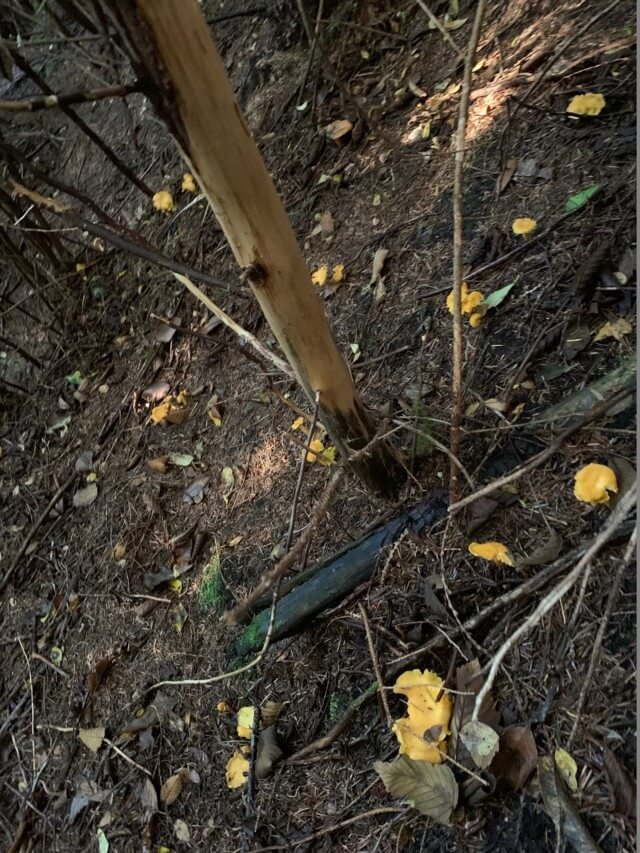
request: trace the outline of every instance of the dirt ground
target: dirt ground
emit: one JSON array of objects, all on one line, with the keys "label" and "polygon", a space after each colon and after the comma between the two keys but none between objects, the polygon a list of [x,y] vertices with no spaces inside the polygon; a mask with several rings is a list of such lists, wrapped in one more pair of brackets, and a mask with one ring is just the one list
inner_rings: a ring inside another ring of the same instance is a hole
[{"label": "dirt ground", "polygon": [[[491,700],[504,759],[480,771],[461,747],[450,753],[459,794],[450,826],[440,825],[386,791],[372,764],[397,757],[398,745],[379,697],[344,715],[376,677],[366,629],[384,678],[403,657],[438,674],[452,691],[465,662],[485,667],[551,588],[550,580],[461,631],[459,626],[565,557],[564,577],[609,519],[614,507],[579,503],[572,492],[576,470],[594,461],[616,471],[619,500],[635,479],[635,404],[586,422],[529,472],[480,504],[383,549],[371,579],[296,635],[272,644],[257,667],[211,684],[157,684],[211,678],[246,664],[235,648],[244,629],[223,626],[221,614],[243,600],[283,551],[305,437],[292,423],[313,409],[298,387],[236,340],[170,273],[39,209],[6,193],[11,178],[46,196],[59,195],[41,176],[56,176],[93,200],[135,242],[146,241],[169,257],[231,284],[228,291],[201,286],[226,312],[275,351],[278,345],[243,287],[234,259],[207,204],[180,186],[186,170],[172,141],[142,94],[77,106],[76,110],[151,191],[171,190],[177,209],[164,214],[59,110],[0,115],[0,135],[41,172],[40,178],[2,149],[0,353],[1,648],[0,673],[0,847],[5,850],[529,851],[635,849],[635,571],[627,564],[591,676],[588,667],[630,532],[610,542],[593,560],[582,595],[577,585],[509,651],[497,673]],[[387,423],[412,470],[395,505],[375,496],[349,473],[314,533],[303,563],[308,567],[361,538],[371,525],[447,489],[451,402],[451,316],[445,303],[452,279],[454,143],[463,67],[475,3],[450,4],[450,45],[415,3],[325,1],[313,62],[296,3],[275,2],[210,26],[243,111],[278,188],[311,270],[344,264],[344,282],[321,288],[332,330],[366,404]],[[460,457],[474,492],[553,444],[561,430],[544,412],[629,361],[635,350],[635,10],[631,2],[526,2],[488,3],[472,78],[465,165],[464,261],[470,287],[486,295],[513,286],[476,328],[464,325],[464,413]],[[66,19],[67,37],[44,11],[21,17],[15,9],[1,27],[56,93],[132,81],[131,66],[120,47]],[[231,791],[224,780],[227,761],[245,744],[236,731],[236,710],[246,705],[272,710],[281,704],[274,730],[283,757],[267,777]],[[542,766],[559,748],[568,751],[578,767],[560,833],[541,792]],[[336,467],[308,464],[301,485],[294,536],[304,531]],[[567,116],[570,98],[588,92],[604,94],[607,107],[596,117]],[[506,543],[516,565],[498,564],[470,555],[470,541]],[[179,423],[153,423],[152,407],[185,391]],[[34,98],[39,88],[26,75],[6,86],[1,98]],[[238,1],[202,3],[208,20],[252,7]],[[511,223],[520,216],[536,219],[538,240],[514,235]],[[343,731],[300,758],[296,754],[342,721]],[[566,200],[591,186],[599,189],[568,217]],[[381,282],[370,284],[374,254],[387,249]],[[401,717],[407,704],[390,690],[386,694],[392,719]],[[335,141],[322,128],[345,119],[353,126]],[[60,194],[88,222],[96,213]],[[507,739],[517,731],[525,739],[509,753]],[[449,4],[430,4],[441,21]],[[307,2],[312,32],[318,4]]]}]

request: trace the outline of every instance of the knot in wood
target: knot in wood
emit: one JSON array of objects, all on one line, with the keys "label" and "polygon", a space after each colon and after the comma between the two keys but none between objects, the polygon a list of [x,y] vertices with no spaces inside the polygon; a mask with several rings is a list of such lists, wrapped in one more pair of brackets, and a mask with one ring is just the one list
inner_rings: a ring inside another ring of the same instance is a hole
[{"label": "knot in wood", "polygon": [[263,264],[259,261],[254,261],[245,268],[243,278],[254,286],[258,287],[263,286],[266,282],[268,275],[267,271]]}]

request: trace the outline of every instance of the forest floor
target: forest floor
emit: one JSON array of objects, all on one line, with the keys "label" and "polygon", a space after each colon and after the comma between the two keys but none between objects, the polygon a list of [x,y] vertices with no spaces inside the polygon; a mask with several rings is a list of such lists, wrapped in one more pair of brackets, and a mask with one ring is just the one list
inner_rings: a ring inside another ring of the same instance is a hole
[{"label": "forest floor", "polygon": [[[459,729],[470,717],[463,673],[482,669],[605,526],[615,504],[591,506],[574,498],[574,474],[591,461],[610,465],[618,477],[617,503],[636,477],[634,412],[624,404],[584,423],[530,472],[452,517],[383,549],[371,579],[292,637],[273,643],[255,668],[213,684],[163,684],[214,677],[248,662],[235,651],[243,629],[223,626],[221,614],[243,600],[283,551],[304,441],[293,422],[313,409],[300,390],[265,362],[255,360],[170,273],[45,214],[9,217],[3,205],[2,224],[35,281],[40,298],[6,253],[2,287],[30,316],[1,302],[3,416],[0,434],[2,629],[0,671],[0,848],[8,850],[554,851],[635,849],[635,572],[629,566],[613,581],[625,557],[625,537],[612,541],[592,560],[582,599],[576,586],[509,651],[497,672],[488,716],[500,736],[500,752],[486,770],[477,767],[456,735],[448,748],[458,793],[449,825],[440,825],[388,793],[372,765],[397,757],[398,745],[379,694],[348,717],[344,714],[375,678],[371,647],[384,678],[406,655],[408,668],[431,669],[450,687]],[[449,478],[448,440],[451,409],[451,316],[445,303],[452,279],[454,141],[463,62],[476,4],[461,0],[446,42],[417,4],[326,2],[304,92],[309,47],[295,4],[277,3],[211,27],[249,126],[279,189],[311,270],[344,265],[344,282],[320,288],[332,329],[366,404],[402,429],[393,438],[414,465],[396,506],[378,498],[348,474],[315,532],[303,563],[309,567],[360,538],[371,525],[446,490]],[[489,2],[476,56],[467,133],[464,199],[464,261],[470,287],[488,295],[510,286],[476,328],[464,327],[464,412],[460,458],[475,489],[500,477],[556,441],[562,426],[544,419],[545,410],[628,362],[635,350],[635,20],[632,2]],[[278,349],[255,304],[242,295],[239,270],[209,208],[180,185],[186,170],[171,139],[142,94],[76,108],[149,188],[173,193],[177,210],[163,214],[60,111],[0,115],[1,136],[41,170],[84,192],[116,221],[175,259],[231,283],[229,292],[201,287],[243,326]],[[102,38],[44,46],[53,24],[39,17],[20,48],[56,93],[129,81],[133,74],[122,52]],[[265,777],[232,791],[225,782],[225,765],[246,741],[236,734],[236,712],[249,705],[277,716],[274,731],[282,756]],[[294,536],[308,525],[336,466],[306,465]],[[607,105],[597,117],[568,116],[570,98],[588,92],[603,94]],[[470,541],[505,543],[513,557],[513,567],[470,555]],[[49,197],[56,190],[8,158],[4,174]],[[184,391],[177,422],[152,422],[152,407]],[[508,591],[524,590],[469,631],[459,627]],[[3,99],[36,97],[38,86],[26,77],[4,85]],[[536,219],[538,241],[511,232],[519,216]],[[557,780],[552,757],[566,749],[577,766]],[[34,262],[31,243],[48,224],[58,230]],[[407,707],[404,698],[387,690],[389,712],[397,720]],[[568,217],[567,200],[594,186],[597,191]],[[595,641],[612,589],[617,592],[601,645]],[[207,17],[248,6],[205,2]],[[527,593],[524,585],[551,566],[560,570]],[[335,140],[322,129],[346,119],[349,131]],[[388,251],[381,274],[371,284],[374,254]],[[38,362],[28,362],[5,343],[15,341]],[[345,725],[324,743],[313,743],[343,719]],[[549,61],[572,34],[577,36],[548,69]],[[592,676],[586,677],[594,647],[599,653]],[[442,21],[449,4],[430,4]],[[548,795],[549,767],[559,793]]]}]

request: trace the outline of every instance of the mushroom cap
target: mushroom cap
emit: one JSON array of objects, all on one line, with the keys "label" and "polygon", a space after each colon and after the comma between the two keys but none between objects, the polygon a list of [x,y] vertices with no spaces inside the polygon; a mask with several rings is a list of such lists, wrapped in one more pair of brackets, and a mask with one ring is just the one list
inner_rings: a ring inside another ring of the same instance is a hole
[{"label": "mushroom cap", "polygon": [[574,495],[579,500],[593,505],[609,503],[611,493],[618,493],[618,484],[616,474],[610,467],[597,463],[590,463],[578,471],[575,476]]},{"label": "mushroom cap", "polygon": [[534,232],[537,226],[537,222],[535,219],[527,217],[522,217],[514,220],[512,224],[512,230],[514,234],[519,235],[526,236]]},{"label": "mushroom cap", "polygon": [[578,115],[595,116],[599,115],[606,105],[606,101],[603,95],[599,93],[587,93],[574,96],[569,103],[566,109],[567,113]]}]

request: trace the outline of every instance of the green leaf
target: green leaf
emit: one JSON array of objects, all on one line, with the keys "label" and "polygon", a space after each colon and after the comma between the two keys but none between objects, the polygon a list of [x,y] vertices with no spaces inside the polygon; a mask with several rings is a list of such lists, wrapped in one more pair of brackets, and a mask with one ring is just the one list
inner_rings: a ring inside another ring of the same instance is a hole
[{"label": "green leaf", "polygon": [[191,465],[194,457],[190,454],[178,453],[169,453],[169,461],[174,465],[180,467],[186,467]]},{"label": "green leaf", "polygon": [[516,282],[513,282],[489,294],[483,301],[483,305],[489,308],[497,308],[504,300],[514,286]]},{"label": "green leaf", "polygon": [[105,834],[100,827],[97,831],[97,835],[98,847],[99,853],[108,853],[109,849],[109,842]]},{"label": "green leaf", "polygon": [[382,780],[388,792],[393,796],[400,798],[408,798],[416,809],[436,822],[445,825],[450,825],[452,814],[458,799],[458,785],[450,768],[444,764],[433,765],[425,761],[412,760],[403,755],[392,762],[374,762],[374,769]]},{"label": "green leaf", "polygon": [[568,213],[575,212],[586,204],[600,189],[600,185],[591,185],[568,199],[565,204],[565,211]]},{"label": "green leaf", "polygon": [[66,377],[67,381],[74,387],[78,388],[82,382],[83,378],[79,370],[77,370],[72,373]]}]

